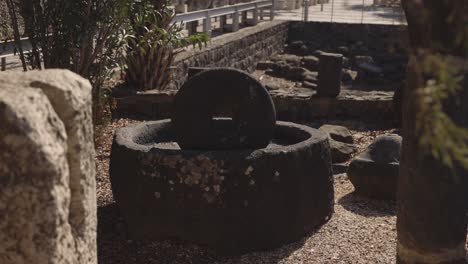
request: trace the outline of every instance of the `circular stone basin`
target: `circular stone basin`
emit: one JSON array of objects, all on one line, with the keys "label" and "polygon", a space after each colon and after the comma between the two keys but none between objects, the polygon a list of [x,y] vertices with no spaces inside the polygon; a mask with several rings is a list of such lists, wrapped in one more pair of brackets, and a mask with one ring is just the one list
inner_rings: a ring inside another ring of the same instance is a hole
[{"label": "circular stone basin", "polygon": [[[256,250],[270,249],[299,239],[328,220],[333,212],[334,195],[329,144],[325,134],[312,128],[287,122],[277,122],[273,141],[265,148],[259,149],[199,151],[195,150],[181,150],[174,140],[174,132],[169,120],[142,123],[119,129],[115,135],[111,153],[110,172],[113,194],[127,223],[131,235],[137,239],[177,238],[209,246],[224,254],[238,254]],[[223,119],[216,119],[217,127],[229,127],[231,120]]]}]

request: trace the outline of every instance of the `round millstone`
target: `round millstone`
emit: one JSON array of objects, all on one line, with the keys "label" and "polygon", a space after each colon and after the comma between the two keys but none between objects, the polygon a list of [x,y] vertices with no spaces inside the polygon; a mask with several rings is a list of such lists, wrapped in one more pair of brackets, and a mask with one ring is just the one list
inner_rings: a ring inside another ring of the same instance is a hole
[{"label": "round millstone", "polygon": [[[183,85],[175,97],[174,112],[172,119],[177,142],[182,149],[210,150],[219,149],[255,149],[267,147],[273,137],[276,115],[272,100],[264,86],[251,76],[241,71],[228,68],[214,68],[198,73]],[[234,122],[226,123],[213,122],[218,117],[231,117]]]}]

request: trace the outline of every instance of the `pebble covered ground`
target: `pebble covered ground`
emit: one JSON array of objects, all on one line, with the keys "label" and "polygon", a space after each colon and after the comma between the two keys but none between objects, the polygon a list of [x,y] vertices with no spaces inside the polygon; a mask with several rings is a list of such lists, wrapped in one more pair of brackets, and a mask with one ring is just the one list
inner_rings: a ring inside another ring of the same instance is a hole
[{"label": "pebble covered ground", "polygon": [[[108,174],[110,150],[115,129],[136,122],[132,120],[121,119],[98,128],[96,143],[97,181],[98,216],[98,248],[99,264],[120,264],[146,263],[150,264],[207,263],[225,264],[270,263],[292,264],[303,263],[395,263],[396,231],[396,208],[394,202],[371,200],[354,194],[352,185],[345,174],[335,175],[335,212],[331,220],[316,231],[310,234],[302,240],[273,250],[262,252],[256,252],[234,257],[223,257],[217,255],[209,249],[181,241],[174,240],[156,241],[133,241],[127,234],[125,224],[112,197],[111,187]],[[360,151],[373,141],[376,136],[393,131],[356,129],[351,127],[355,141]]]}]

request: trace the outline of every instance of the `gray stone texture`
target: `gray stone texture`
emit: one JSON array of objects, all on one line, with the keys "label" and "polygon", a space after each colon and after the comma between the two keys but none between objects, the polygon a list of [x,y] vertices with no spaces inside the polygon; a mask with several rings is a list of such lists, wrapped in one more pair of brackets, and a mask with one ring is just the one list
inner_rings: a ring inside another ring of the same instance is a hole
[{"label": "gray stone texture", "polygon": [[334,140],[346,143],[353,144],[353,138],[351,133],[350,130],[343,126],[331,125],[326,124],[322,126],[318,129],[326,133]]},{"label": "gray stone texture", "polygon": [[[270,249],[301,239],[329,219],[333,212],[334,194],[332,172],[328,140],[325,134],[309,127],[281,121],[276,123],[274,141],[267,148],[257,149],[204,151],[182,150],[177,146],[168,147],[168,142],[174,142],[175,138],[173,128],[169,120],[145,122],[122,128],[117,130],[113,142],[110,163],[110,176],[114,197],[128,226],[129,234],[135,239],[163,239],[170,237],[190,241],[208,246],[223,254],[241,254],[246,252]],[[231,122],[228,120],[218,120],[214,122]]]},{"label": "gray stone texture", "polygon": [[373,143],[362,153],[353,160],[350,164],[347,173],[350,180],[354,186],[357,193],[373,198],[382,199],[395,199],[396,195],[399,170],[400,155],[402,140],[401,136],[394,134],[390,134],[377,137]]},{"label": "gray stone texture", "polygon": [[0,241],[0,263],[96,263],[96,209],[94,147],[91,106],[92,108],[91,87],[88,81],[68,71],[58,70],[49,70],[25,73],[0,73],[0,140],[0,210]]},{"label": "gray stone texture", "polygon": [[230,67],[250,72],[254,71],[257,63],[283,51],[283,47],[287,37],[288,31],[288,21],[273,21],[262,23],[254,27],[244,28],[237,32],[220,36],[211,40],[209,46],[200,50],[197,48],[190,48],[186,51],[178,54],[174,63],[175,69],[173,73],[175,84],[175,88],[180,88],[187,79],[188,67]]},{"label": "gray stone texture", "polygon": [[322,96],[335,97],[339,95],[341,88],[341,80],[343,64],[343,54],[323,53],[319,55],[319,69],[318,82],[317,95]]},{"label": "gray stone texture", "polygon": [[357,148],[352,144],[345,143],[329,138],[331,151],[332,159],[333,163],[339,163],[348,161],[357,150]]}]

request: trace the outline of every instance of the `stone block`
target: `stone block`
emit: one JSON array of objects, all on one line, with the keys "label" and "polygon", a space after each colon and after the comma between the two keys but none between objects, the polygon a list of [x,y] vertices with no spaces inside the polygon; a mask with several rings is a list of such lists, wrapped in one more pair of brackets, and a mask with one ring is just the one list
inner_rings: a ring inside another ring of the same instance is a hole
[{"label": "stone block", "polygon": [[25,73],[0,73],[0,154],[0,210],[2,214],[0,221],[0,263],[58,263],[96,263],[96,228],[97,224],[96,213],[94,143],[92,121],[92,108],[91,86],[88,81],[68,71],[58,70],[48,70]]},{"label": "stone block", "polygon": [[319,65],[318,85],[317,94],[321,96],[335,97],[339,95],[341,88],[342,71],[343,59],[343,54],[322,53],[318,56],[320,60]]}]

